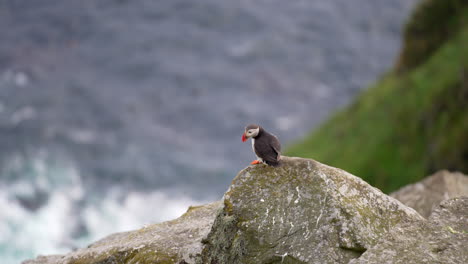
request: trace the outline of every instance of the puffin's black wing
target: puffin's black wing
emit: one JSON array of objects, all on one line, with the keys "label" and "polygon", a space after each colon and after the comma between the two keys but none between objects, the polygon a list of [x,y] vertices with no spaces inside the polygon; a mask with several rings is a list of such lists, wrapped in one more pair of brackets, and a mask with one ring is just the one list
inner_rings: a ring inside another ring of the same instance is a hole
[{"label": "puffin's black wing", "polygon": [[272,143],[271,145],[274,150],[275,151],[277,155],[276,160],[278,161],[280,160],[281,152],[281,146],[279,141],[277,137],[273,135],[272,134],[273,140],[271,141]]},{"label": "puffin's black wing", "polygon": [[279,163],[281,147],[279,140],[273,135],[265,133],[260,137],[255,140],[255,144],[254,146],[257,156],[263,159],[263,161],[272,166],[277,166]]}]

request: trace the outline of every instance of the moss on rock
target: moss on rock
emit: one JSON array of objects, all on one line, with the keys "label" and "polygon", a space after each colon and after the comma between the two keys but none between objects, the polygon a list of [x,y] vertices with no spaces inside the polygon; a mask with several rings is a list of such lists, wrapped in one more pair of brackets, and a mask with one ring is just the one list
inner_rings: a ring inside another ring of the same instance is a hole
[{"label": "moss on rock", "polygon": [[205,243],[199,263],[215,263],[219,264],[236,263],[281,263],[286,261],[290,263],[344,263],[359,256],[392,228],[396,228],[403,223],[422,221],[422,217],[413,210],[404,206],[358,178],[342,170],[324,165],[312,160],[296,158],[283,157],[281,166],[277,168],[261,165],[248,167],[237,175],[224,197],[225,208],[217,217]]}]

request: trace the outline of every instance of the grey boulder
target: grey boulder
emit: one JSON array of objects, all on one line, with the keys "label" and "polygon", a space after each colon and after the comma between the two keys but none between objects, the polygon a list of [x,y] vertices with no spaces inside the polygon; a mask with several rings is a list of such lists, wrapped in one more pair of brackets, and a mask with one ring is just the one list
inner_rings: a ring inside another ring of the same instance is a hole
[{"label": "grey boulder", "polygon": [[360,257],[362,253],[376,245],[379,240],[392,230],[398,229],[408,224],[417,225],[425,221],[418,213],[358,178],[340,169],[334,168],[309,159],[282,157],[282,165],[278,169],[263,165],[252,166],[245,169],[236,176],[224,197],[224,209],[217,217],[208,238],[199,263],[231,264],[236,263],[251,264],[268,263],[347,263],[351,260]]},{"label": "grey boulder", "polygon": [[468,263],[468,196],[451,199],[444,201],[438,206],[434,210],[428,220],[418,225],[409,225],[405,228],[393,230],[382,239],[372,248],[367,251],[359,258],[350,262],[352,264],[369,264],[373,263],[388,264],[423,264],[427,263],[434,264],[464,264]]},{"label": "grey boulder", "polygon": [[434,208],[438,206],[441,202],[450,198],[464,196],[468,196],[468,176],[458,172],[451,172],[444,170],[436,173],[415,184],[408,185],[389,195],[397,199],[406,205],[413,208],[423,216],[428,218]]}]

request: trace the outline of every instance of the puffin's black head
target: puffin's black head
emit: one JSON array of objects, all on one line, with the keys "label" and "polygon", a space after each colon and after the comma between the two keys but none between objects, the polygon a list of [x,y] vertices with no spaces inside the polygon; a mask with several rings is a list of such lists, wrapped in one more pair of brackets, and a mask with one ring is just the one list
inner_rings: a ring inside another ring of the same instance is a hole
[{"label": "puffin's black head", "polygon": [[242,136],[242,141],[244,142],[249,138],[254,138],[259,134],[261,127],[257,125],[253,124],[249,124],[245,129],[245,131]]}]

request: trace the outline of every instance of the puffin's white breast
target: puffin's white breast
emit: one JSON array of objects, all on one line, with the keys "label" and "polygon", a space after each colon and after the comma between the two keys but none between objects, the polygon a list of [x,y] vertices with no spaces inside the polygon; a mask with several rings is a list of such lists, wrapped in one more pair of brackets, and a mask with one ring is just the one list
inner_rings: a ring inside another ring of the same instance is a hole
[{"label": "puffin's white breast", "polygon": [[263,162],[263,159],[257,156],[259,155],[256,154],[255,147],[255,140],[256,139],[252,138],[252,149],[257,158],[257,160],[260,160],[258,161]]}]

